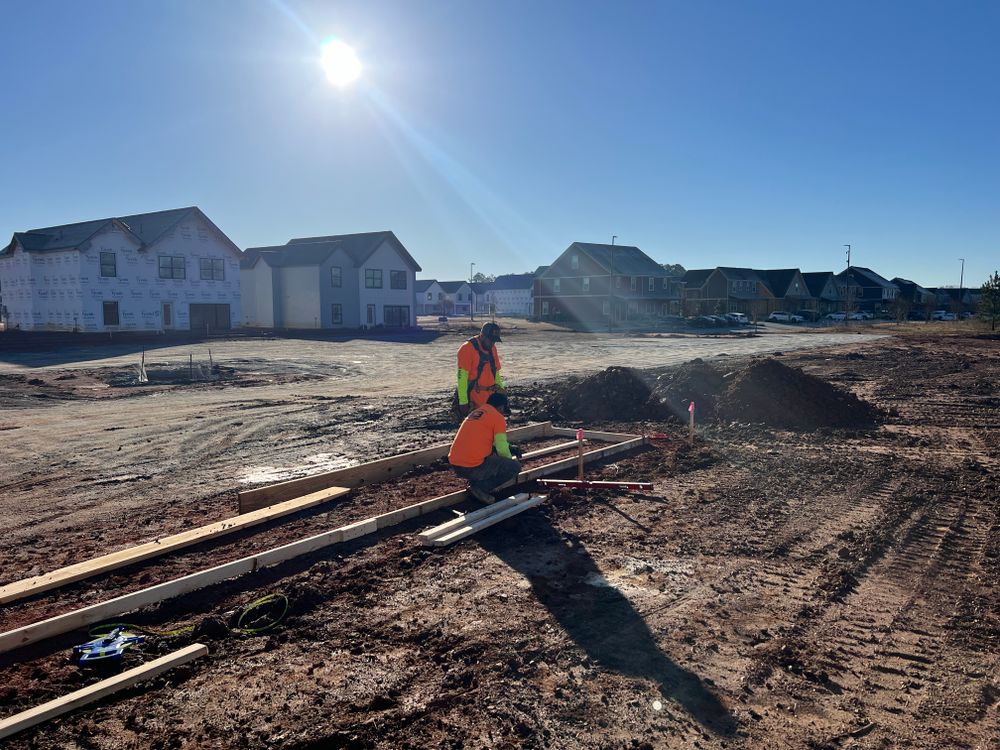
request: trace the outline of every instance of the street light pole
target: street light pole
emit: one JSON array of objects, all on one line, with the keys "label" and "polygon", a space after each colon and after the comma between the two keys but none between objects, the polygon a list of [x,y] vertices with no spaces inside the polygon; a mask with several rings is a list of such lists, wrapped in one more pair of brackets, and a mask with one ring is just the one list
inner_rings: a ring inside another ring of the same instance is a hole
[{"label": "street light pole", "polygon": [[846,280],[847,284],[846,289],[847,293],[845,303],[845,324],[847,323],[851,308],[850,300],[851,294],[850,275],[851,261],[850,257],[851,253],[851,245],[849,244],[842,245],[847,248],[846,254],[847,256],[847,273]]},{"label": "street light pole", "polygon": [[958,258],[961,262],[960,283],[958,301],[959,315],[962,311],[963,297],[963,293],[962,289],[964,284],[964,266],[965,258]]},{"label": "street light pole", "polygon": [[474,299],[475,293],[471,286],[474,277],[473,270],[474,266],[476,265],[475,262],[470,262],[470,320],[474,320]]},{"label": "street light pole", "polygon": [[614,277],[614,245],[617,235],[613,235],[611,242],[609,280],[609,289],[608,293],[609,301],[609,316],[608,331],[611,332],[613,325],[613,291],[612,293]]}]

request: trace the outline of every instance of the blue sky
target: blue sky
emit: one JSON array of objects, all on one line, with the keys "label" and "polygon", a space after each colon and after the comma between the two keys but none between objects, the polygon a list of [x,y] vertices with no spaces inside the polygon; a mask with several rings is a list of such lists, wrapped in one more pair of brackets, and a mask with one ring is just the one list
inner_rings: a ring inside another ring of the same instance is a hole
[{"label": "blue sky", "polygon": [[[0,131],[5,180],[0,188],[0,234],[59,223],[197,204],[241,247],[283,243],[292,236],[392,229],[422,265],[425,277],[460,278],[472,263],[487,273],[520,272],[550,261],[572,241],[633,243],[659,261],[693,268],[723,265],[839,271],[845,264],[844,243],[852,243],[854,263],[930,285],[958,284],[962,256],[966,283],[979,284],[1000,265],[1000,2],[585,2],[526,1],[312,2],[305,0],[135,0],[88,3],[48,1],[0,4],[0,88],[6,108]],[[334,36],[354,46],[365,68],[361,81],[343,90],[328,84],[319,65],[319,44]]]}]

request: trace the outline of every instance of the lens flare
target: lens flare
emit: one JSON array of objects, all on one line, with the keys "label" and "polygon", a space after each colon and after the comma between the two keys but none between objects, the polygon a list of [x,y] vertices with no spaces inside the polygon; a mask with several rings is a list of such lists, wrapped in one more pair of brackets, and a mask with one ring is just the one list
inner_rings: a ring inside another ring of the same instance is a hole
[{"label": "lens flare", "polygon": [[339,40],[334,40],[323,44],[322,49],[321,64],[329,81],[338,86],[346,86],[358,79],[362,70],[362,66],[354,51],[350,46]]}]

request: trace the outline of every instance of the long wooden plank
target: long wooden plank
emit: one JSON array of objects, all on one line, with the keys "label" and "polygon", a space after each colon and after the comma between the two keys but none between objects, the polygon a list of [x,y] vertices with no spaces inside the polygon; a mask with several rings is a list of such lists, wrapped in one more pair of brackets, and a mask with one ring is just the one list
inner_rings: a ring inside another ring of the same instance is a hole
[{"label": "long wooden plank", "polygon": [[[355,488],[394,477],[420,466],[426,465],[446,456],[451,448],[447,443],[347,468],[309,476],[269,486],[239,492],[239,508],[241,513],[249,512],[273,503],[320,490],[333,485]],[[507,435],[511,438],[524,440],[551,434],[552,427],[551,422],[543,422],[509,430]]]},{"label": "long wooden plank", "polygon": [[434,538],[429,542],[433,546],[446,546],[461,540],[491,526],[538,505],[544,501],[544,496],[535,496],[527,500],[513,505],[498,512],[465,525],[446,534]]},{"label": "long wooden plank", "polygon": [[[578,447],[578,441],[575,440],[524,453],[521,459],[528,459],[540,457],[572,449]],[[584,441],[585,445],[588,443]]]},{"label": "long wooden plank", "polygon": [[[634,434],[594,431],[584,429],[584,438],[606,442],[623,442],[640,436]],[[552,434],[558,436],[571,436],[575,437],[577,431],[575,428],[553,427]]]},{"label": "long wooden plank", "polygon": [[4,738],[96,701],[121,690],[151,679],[173,668],[207,655],[209,649],[201,643],[191,645],[109,678],[0,721],[0,738]]},{"label": "long wooden plank", "polygon": [[417,535],[418,539],[426,543],[433,539],[513,506],[530,498],[529,493],[518,493],[517,495],[504,499],[475,511],[463,514],[452,520],[426,530]]},{"label": "long wooden plank", "polygon": [[[34,623],[0,634],[0,653],[99,622],[242,575],[301,556],[349,539],[357,538],[467,500],[467,491],[460,490],[294,542],[123,596]],[[517,479],[503,486],[509,486],[576,467],[577,456],[522,472]],[[584,453],[585,462],[594,461],[631,450],[643,444],[644,438],[635,439]]]},{"label": "long wooden plank", "polygon": [[257,525],[333,500],[350,492],[349,488],[331,487],[320,491],[224,520],[64,567],[33,577],[17,581],[0,587],[0,604],[6,604],[37,593],[49,590],[132,564],[160,556],[212,539]]}]

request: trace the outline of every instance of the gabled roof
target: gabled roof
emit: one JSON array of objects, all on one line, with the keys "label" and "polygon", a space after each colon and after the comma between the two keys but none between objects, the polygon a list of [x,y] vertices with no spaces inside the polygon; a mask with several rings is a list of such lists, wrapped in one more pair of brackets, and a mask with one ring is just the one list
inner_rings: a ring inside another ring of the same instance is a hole
[{"label": "gabled roof", "polygon": [[894,277],[891,282],[911,296],[912,296],[914,292],[919,292],[922,294],[931,294],[930,290],[923,287],[910,280],[905,279],[898,277]]},{"label": "gabled roof", "polygon": [[493,288],[493,282],[474,282],[469,284],[472,290],[476,295],[480,295]]},{"label": "gabled roof", "polygon": [[710,276],[714,273],[715,269],[693,269],[685,272],[681,279],[688,288],[699,288],[704,285]]},{"label": "gabled roof", "polygon": [[[637,247],[601,244],[573,242],[562,255],[573,249],[583,252],[604,269],[610,272],[613,262],[613,272],[619,275],[664,277],[668,275],[661,265],[657,263]],[[548,276],[551,267],[541,274]]]},{"label": "gabled roof", "polygon": [[433,279],[416,279],[414,285],[415,291],[418,293],[425,292],[432,286],[438,282]]},{"label": "gabled roof", "polygon": [[361,267],[364,263],[378,248],[384,241],[388,241],[395,246],[397,250],[407,263],[417,272],[422,270],[392,231],[379,231],[362,233],[296,238],[289,240],[288,246],[319,243],[338,243],[338,247],[344,251],[352,261],[356,267]]},{"label": "gabled roof", "polygon": [[293,246],[285,245],[265,247],[248,248],[241,259],[241,268],[246,269],[253,268],[257,261],[261,260],[273,268],[313,266],[321,265],[332,254],[339,248],[336,242],[317,242]]},{"label": "gabled roof", "polygon": [[766,282],[755,270],[748,268],[724,267],[718,267],[718,269],[729,281],[738,280],[744,280],[767,284]]},{"label": "gabled roof", "polygon": [[464,281],[439,281],[439,285],[446,294],[454,294],[464,285],[469,285],[469,283]]},{"label": "gabled roof", "polygon": [[829,279],[834,276],[833,271],[824,271],[822,272],[806,272],[802,273],[803,278],[810,293],[814,297],[819,298],[821,295]]},{"label": "gabled roof", "polygon": [[867,285],[879,287],[895,287],[894,284],[870,269],[864,267],[852,266],[842,272],[837,274],[838,278],[846,278],[852,276],[856,278],[861,282],[867,282]]},{"label": "gabled roof", "polygon": [[[758,276],[762,278],[776,297],[783,297],[787,296],[788,289],[799,270],[797,269],[770,269],[766,270],[755,270]],[[808,287],[805,291],[809,292]]]},{"label": "gabled roof", "polygon": [[0,255],[11,252],[15,244],[19,242],[26,252],[39,252],[74,249],[79,247],[102,230],[113,224],[131,235],[145,248],[153,245],[190,214],[194,213],[216,231],[236,254],[239,250],[197,206],[174,209],[53,226],[15,233],[9,245],[0,250]]},{"label": "gabled roof", "polygon": [[549,265],[539,265],[536,269],[533,275],[536,277],[541,276],[549,267]]},{"label": "gabled roof", "polygon": [[510,274],[499,276],[496,279],[489,287],[493,290],[505,290],[532,289],[535,276],[535,274],[528,273],[522,274]]}]

